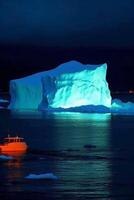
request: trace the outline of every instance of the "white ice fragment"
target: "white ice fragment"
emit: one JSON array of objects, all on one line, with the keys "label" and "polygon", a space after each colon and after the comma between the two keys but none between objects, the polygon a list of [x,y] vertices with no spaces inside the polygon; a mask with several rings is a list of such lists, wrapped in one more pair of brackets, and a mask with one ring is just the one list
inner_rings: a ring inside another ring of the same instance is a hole
[{"label": "white ice fragment", "polygon": [[30,174],[24,178],[29,179],[42,179],[53,180],[57,180],[58,179],[57,176],[56,176],[52,173],[47,173],[43,174]]},{"label": "white ice fragment", "polygon": [[116,113],[125,113],[123,114],[127,113],[134,114],[134,103],[130,102],[124,102],[119,99],[113,99],[112,101],[111,112]]},{"label": "white ice fragment", "polygon": [[10,160],[14,158],[13,157],[4,155],[0,155],[0,159],[6,160]]},{"label": "white ice fragment", "polygon": [[0,99],[0,103],[8,103],[10,101],[5,99]]}]

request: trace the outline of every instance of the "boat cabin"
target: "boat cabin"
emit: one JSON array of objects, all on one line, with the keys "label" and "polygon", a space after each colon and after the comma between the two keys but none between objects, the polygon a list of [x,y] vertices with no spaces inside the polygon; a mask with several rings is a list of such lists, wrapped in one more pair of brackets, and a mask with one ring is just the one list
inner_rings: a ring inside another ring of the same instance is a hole
[{"label": "boat cabin", "polygon": [[7,136],[9,137],[4,138],[4,143],[9,143],[20,142],[24,142],[24,139],[20,137],[16,136],[17,137],[13,137]]}]

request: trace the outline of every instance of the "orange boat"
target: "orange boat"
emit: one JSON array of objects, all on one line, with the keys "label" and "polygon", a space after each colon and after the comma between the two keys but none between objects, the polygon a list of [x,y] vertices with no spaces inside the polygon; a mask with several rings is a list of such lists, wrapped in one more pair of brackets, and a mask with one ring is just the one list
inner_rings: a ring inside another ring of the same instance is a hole
[{"label": "orange boat", "polygon": [[9,137],[4,138],[4,140],[3,144],[0,144],[0,152],[15,152],[26,151],[28,147],[26,143],[25,143],[23,138],[16,136],[17,137],[13,137],[7,136]]}]

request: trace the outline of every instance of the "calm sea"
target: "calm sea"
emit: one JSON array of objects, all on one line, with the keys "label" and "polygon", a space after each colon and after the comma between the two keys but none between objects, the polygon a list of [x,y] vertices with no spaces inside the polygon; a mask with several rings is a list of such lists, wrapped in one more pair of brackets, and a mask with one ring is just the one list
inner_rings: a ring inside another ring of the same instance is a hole
[{"label": "calm sea", "polygon": [[[134,199],[134,116],[122,115],[86,113],[46,113],[35,111],[16,111],[0,110],[0,140],[8,134],[22,136],[28,144],[29,148],[27,153],[17,156],[17,155],[11,160],[7,160],[0,158],[0,199],[29,199],[57,199],[61,200],[66,199],[70,200],[75,199],[86,199],[121,200]],[[36,179],[29,179],[25,178],[30,174],[45,174],[48,173],[53,173],[57,178],[56,180]]]}]

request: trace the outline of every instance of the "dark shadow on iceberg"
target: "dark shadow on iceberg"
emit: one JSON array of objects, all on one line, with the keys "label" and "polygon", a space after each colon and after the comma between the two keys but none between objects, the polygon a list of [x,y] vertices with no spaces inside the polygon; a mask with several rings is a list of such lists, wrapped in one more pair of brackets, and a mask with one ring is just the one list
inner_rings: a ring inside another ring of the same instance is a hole
[{"label": "dark shadow on iceberg", "polygon": [[64,109],[65,108],[56,108],[48,107],[43,109],[44,111],[55,112],[75,112],[90,113],[110,113],[110,108],[100,105],[97,106],[93,105],[85,105],[87,106],[72,107]]},{"label": "dark shadow on iceberg", "polygon": [[50,112],[74,112],[91,113],[111,113],[127,115],[134,115],[134,103],[130,102],[124,102],[119,99],[116,99],[112,100],[111,108],[105,107],[107,106],[98,105],[94,106],[96,105],[90,105],[75,107],[65,108],[67,109],[61,108],[53,108],[48,106],[47,108],[42,108],[42,110]]}]

